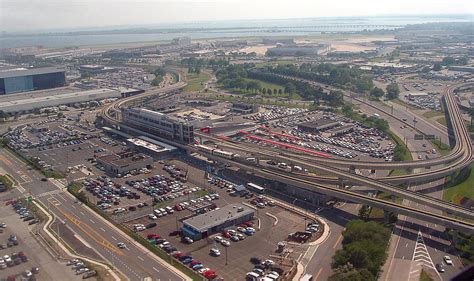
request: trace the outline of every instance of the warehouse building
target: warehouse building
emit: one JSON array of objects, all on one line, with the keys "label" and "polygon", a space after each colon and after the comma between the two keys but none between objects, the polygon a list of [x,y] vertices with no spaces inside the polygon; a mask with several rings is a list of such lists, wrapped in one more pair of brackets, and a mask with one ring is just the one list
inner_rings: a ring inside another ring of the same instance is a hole
[{"label": "warehouse building", "polygon": [[337,121],[326,119],[318,119],[318,120],[302,123],[297,126],[299,130],[307,132],[312,133],[323,131],[335,128],[341,125],[339,121]]},{"label": "warehouse building", "polygon": [[236,103],[232,103],[232,107],[231,107],[230,111],[233,112],[240,114],[250,114],[258,112],[259,108],[259,106],[255,104],[249,104],[245,103],[235,102]]},{"label": "warehouse building", "polygon": [[242,204],[238,203],[236,204],[228,205],[216,210],[189,218],[183,221],[182,231],[185,236],[189,236],[192,240],[197,240],[205,238],[211,235],[222,231],[228,228],[245,222],[253,219],[255,210]]},{"label": "warehouse building", "polygon": [[24,92],[36,90],[47,89],[65,86],[66,85],[65,70],[57,67],[47,67],[43,68],[26,69],[24,68],[11,69],[7,69],[0,71],[0,95]]},{"label": "warehouse building", "polygon": [[54,95],[41,95],[33,97],[29,95],[24,96],[23,94],[17,95],[10,95],[0,96],[0,109],[7,117],[10,116],[33,113],[37,110],[42,108],[53,107],[61,105],[72,105],[85,102],[94,101],[110,98],[117,98],[121,97],[121,93],[118,91],[110,89],[98,89],[86,91],[65,93]]},{"label": "warehouse building", "polygon": [[97,158],[97,162],[99,166],[103,167],[105,172],[111,176],[124,175],[129,172],[133,170],[139,170],[151,166],[153,163],[153,158],[143,154],[130,151],[126,151],[115,154],[113,154],[102,156]]},{"label": "warehouse building", "polygon": [[193,132],[194,128],[191,123],[183,119],[171,116],[158,112],[142,108],[124,108],[122,111],[122,120],[125,124],[152,134],[171,140],[175,140],[186,143],[190,143],[194,142],[194,134]]}]

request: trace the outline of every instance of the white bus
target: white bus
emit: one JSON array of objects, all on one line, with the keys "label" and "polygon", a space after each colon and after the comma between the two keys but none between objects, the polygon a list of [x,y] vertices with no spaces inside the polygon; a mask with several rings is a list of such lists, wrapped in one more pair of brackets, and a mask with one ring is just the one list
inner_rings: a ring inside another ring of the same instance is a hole
[{"label": "white bus", "polygon": [[262,187],[253,183],[247,183],[247,187],[250,189],[251,189],[257,193],[262,194],[265,192],[265,188]]}]

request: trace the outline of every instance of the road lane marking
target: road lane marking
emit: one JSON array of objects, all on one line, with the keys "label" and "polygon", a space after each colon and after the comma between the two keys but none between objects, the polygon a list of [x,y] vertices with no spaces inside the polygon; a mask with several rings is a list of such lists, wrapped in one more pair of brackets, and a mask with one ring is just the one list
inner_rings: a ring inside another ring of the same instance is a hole
[{"label": "road lane marking", "polygon": [[77,208],[73,205],[70,206],[75,209]]},{"label": "road lane marking", "polygon": [[155,271],[160,272],[157,268],[153,267],[152,267]]},{"label": "road lane marking", "polygon": [[100,229],[104,232],[106,232],[104,228],[100,227]]},{"label": "road lane marking", "polygon": [[142,257],[138,256],[136,257],[142,261],[144,261],[144,259]]},{"label": "road lane marking", "polygon": [[118,240],[113,236],[111,236],[112,239],[116,241]]},{"label": "road lane marking", "polygon": [[343,237],[344,236],[340,235],[337,240],[333,247],[334,250],[336,248]]},{"label": "road lane marking", "polygon": [[314,281],[318,280],[319,277],[322,272],[323,268],[320,268],[314,279],[316,280]]},{"label": "road lane marking", "polygon": [[[120,255],[120,256],[124,255],[123,252],[118,249],[115,245],[110,242],[96,231],[95,229],[86,223],[83,222],[67,212],[60,209],[56,206],[55,206],[57,210],[61,213],[70,221],[78,227],[82,232],[88,236],[97,243],[103,246],[116,254]],[[105,232],[105,231],[102,227],[101,229]]]},{"label": "road lane marking", "polygon": [[96,224],[94,223],[96,222],[91,219],[89,219],[90,222]]},{"label": "road lane marking", "polygon": [[86,215],[81,211],[80,210],[80,214],[84,216]]}]

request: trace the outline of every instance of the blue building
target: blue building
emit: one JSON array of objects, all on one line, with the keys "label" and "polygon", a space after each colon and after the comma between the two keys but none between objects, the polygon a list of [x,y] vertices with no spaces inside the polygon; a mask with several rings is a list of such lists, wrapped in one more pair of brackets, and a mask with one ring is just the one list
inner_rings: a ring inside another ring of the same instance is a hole
[{"label": "blue building", "polygon": [[255,210],[244,205],[238,203],[236,204],[228,205],[219,209],[189,218],[183,221],[182,234],[194,240],[199,240],[207,237],[211,235],[222,231],[226,229],[253,219]]},{"label": "blue building", "polygon": [[12,69],[0,70],[0,95],[16,93],[61,87],[66,85],[65,70],[61,68],[53,67],[46,67],[44,68],[22,69],[24,68],[16,69]]}]

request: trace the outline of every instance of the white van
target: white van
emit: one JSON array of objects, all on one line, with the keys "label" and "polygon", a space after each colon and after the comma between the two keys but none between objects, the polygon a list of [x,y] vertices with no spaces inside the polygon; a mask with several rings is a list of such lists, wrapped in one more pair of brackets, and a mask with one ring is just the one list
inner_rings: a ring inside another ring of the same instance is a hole
[{"label": "white van", "polygon": [[156,209],[155,208],[154,213],[157,217],[161,217],[162,216],[162,212],[160,210]]},{"label": "white van", "polygon": [[246,275],[247,279],[255,280],[255,281],[259,279],[260,275],[254,272],[248,272]]}]

